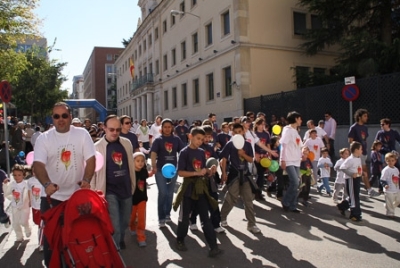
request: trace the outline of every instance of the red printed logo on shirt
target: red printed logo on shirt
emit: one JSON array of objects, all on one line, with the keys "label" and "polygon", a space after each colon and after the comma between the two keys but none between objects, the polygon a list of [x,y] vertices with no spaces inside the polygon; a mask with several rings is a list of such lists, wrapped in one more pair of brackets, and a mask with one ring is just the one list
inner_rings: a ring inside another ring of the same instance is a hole
[{"label": "red printed logo on shirt", "polygon": [[205,151],[205,158],[207,159],[211,157],[211,153],[209,151]]},{"label": "red printed logo on shirt", "polygon": [[200,171],[201,169],[202,164],[201,160],[199,160],[195,158],[194,158],[192,162],[192,164],[193,168],[197,171]]},{"label": "red printed logo on shirt", "polygon": [[360,166],[358,166],[357,171],[358,176],[361,176],[362,174],[362,167]]},{"label": "red printed logo on shirt", "polygon": [[300,138],[296,138],[296,143],[299,147],[300,143]]},{"label": "red printed logo on shirt", "polygon": [[361,131],[361,136],[362,140],[366,141],[364,140],[366,140],[366,133],[363,131]]},{"label": "red printed logo on shirt", "polygon": [[61,162],[65,165],[66,171],[71,163],[70,159],[71,155],[71,151],[67,151],[64,147],[61,152]]},{"label": "red printed logo on shirt", "polygon": [[398,187],[399,181],[399,177],[394,175],[392,175],[392,181],[395,185],[397,189]]},{"label": "red printed logo on shirt", "polygon": [[37,200],[41,197],[40,196],[41,188],[36,187],[32,186],[32,194],[36,201]]},{"label": "red printed logo on shirt", "polygon": [[113,151],[111,157],[112,155],[112,159],[114,162],[115,163],[121,168],[123,162],[122,161],[122,154],[121,152],[117,152]]},{"label": "red printed logo on shirt", "polygon": [[13,190],[12,193],[12,195],[16,204],[18,204],[19,200],[20,202],[21,193],[17,191]]},{"label": "red printed logo on shirt", "polygon": [[261,138],[260,141],[264,146],[266,143],[266,139],[265,138]]},{"label": "red printed logo on shirt", "polygon": [[173,144],[169,142],[165,142],[165,148],[168,153],[171,153],[173,148]]},{"label": "red printed logo on shirt", "polygon": [[318,149],[318,145],[314,145],[313,147],[314,151],[316,151],[317,153]]}]

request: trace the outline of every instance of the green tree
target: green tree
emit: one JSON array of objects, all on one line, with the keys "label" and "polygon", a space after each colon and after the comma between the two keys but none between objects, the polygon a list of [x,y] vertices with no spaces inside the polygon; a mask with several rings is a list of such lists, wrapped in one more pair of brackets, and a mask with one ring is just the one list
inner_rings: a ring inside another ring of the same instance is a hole
[{"label": "green tree", "polygon": [[42,121],[46,116],[50,114],[54,103],[62,100],[68,98],[68,90],[60,90],[61,85],[66,79],[62,74],[63,69],[67,63],[59,63],[55,60],[49,61],[34,49],[27,52],[26,56],[28,63],[27,67],[24,70],[19,76],[18,82],[16,82],[13,88],[13,102],[17,105],[19,115],[30,115],[33,117],[33,121]]},{"label": "green tree", "polygon": [[0,3],[0,79],[3,80],[3,79],[8,80],[11,84],[17,81],[19,75],[27,65],[26,59],[23,53],[16,52],[17,42],[20,42],[28,38],[34,39],[35,36],[38,36],[38,32],[37,28],[40,22],[32,11],[37,7],[38,0],[1,0]]},{"label": "green tree", "polygon": [[400,71],[400,0],[359,0],[355,1],[347,0],[299,0],[301,6],[306,7],[310,13],[317,16],[323,27],[319,28],[307,30],[303,37],[307,40],[301,46],[307,55],[314,55],[327,48],[335,45],[339,47],[337,60],[337,64],[330,72],[330,77],[325,81],[340,80],[347,76],[365,77],[378,74],[382,74]]}]

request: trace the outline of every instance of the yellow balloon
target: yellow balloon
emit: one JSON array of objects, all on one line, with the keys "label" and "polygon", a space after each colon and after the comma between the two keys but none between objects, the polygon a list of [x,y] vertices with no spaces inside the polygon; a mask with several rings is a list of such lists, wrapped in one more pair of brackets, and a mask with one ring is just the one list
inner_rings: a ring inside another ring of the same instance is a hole
[{"label": "yellow balloon", "polygon": [[268,158],[262,158],[260,161],[261,166],[265,168],[266,168],[270,167],[271,163],[271,160]]},{"label": "yellow balloon", "polygon": [[273,134],[278,135],[281,133],[281,126],[277,125],[274,125],[272,128],[272,130]]}]

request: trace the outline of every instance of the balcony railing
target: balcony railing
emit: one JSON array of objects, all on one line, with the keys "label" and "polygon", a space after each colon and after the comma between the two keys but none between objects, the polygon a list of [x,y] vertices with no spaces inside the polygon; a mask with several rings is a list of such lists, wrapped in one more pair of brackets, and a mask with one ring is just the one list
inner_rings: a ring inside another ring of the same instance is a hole
[{"label": "balcony railing", "polygon": [[131,91],[133,91],[149,83],[154,83],[154,74],[150,73],[147,74],[138,78],[134,80],[131,87]]}]

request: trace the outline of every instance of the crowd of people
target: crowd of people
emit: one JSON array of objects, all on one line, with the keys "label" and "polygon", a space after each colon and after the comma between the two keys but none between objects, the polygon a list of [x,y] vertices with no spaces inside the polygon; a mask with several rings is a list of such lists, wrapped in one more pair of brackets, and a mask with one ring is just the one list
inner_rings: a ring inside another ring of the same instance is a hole
[{"label": "crowd of people", "polygon": [[[144,118],[139,122],[126,115],[109,115],[104,121],[93,125],[88,118],[83,123],[77,118],[72,118],[70,108],[65,102],[55,103],[52,113],[53,127],[43,133],[40,129],[30,134],[30,140],[26,139],[29,126],[19,122],[16,131],[22,130],[12,138],[17,150],[35,150],[32,168],[16,164],[13,168],[14,181],[10,181],[4,172],[0,172],[5,197],[11,199],[12,215],[11,223],[19,241],[23,239],[22,226],[27,238],[32,234],[28,221],[31,204],[34,222],[43,227],[37,215],[57,206],[69,198],[79,187],[102,191],[108,203],[108,209],[114,230],[113,237],[118,249],[126,249],[125,234],[128,229],[131,235],[136,236],[139,247],[146,247],[146,210],[147,194],[146,179],[154,174],[158,191],[158,226],[163,229],[171,220],[171,210],[180,209],[177,230],[176,249],[186,251],[185,239],[189,229],[195,232],[198,228],[196,222],[198,215],[209,249],[209,257],[214,257],[222,253],[217,242],[217,234],[227,231],[223,228],[229,225],[228,217],[239,198],[243,200],[248,231],[256,234],[262,232],[256,225],[253,201],[265,201],[264,191],[269,197],[274,197],[281,202],[283,212],[294,213],[306,212],[305,208],[312,204],[310,200],[311,187],[315,186],[318,193],[332,198],[341,214],[345,215],[350,210],[349,220],[358,222],[362,220],[362,212],[360,206],[360,189],[362,181],[371,198],[384,192],[386,203],[386,215],[393,219],[395,208],[400,204],[399,175],[396,146],[400,141],[400,134],[391,128],[391,121],[387,118],[380,120],[381,130],[377,133],[371,149],[370,173],[367,166],[368,110],[358,109],[354,114],[355,122],[349,129],[348,136],[349,147],[335,150],[336,122],[329,111],[324,114],[325,120],[319,121],[317,127],[311,119],[306,122],[308,129],[303,138],[299,134],[303,119],[300,113],[293,111],[279,120],[273,115],[269,123],[264,113],[248,112],[243,116],[233,118],[232,122],[224,122],[218,127],[216,114],[210,113],[204,121],[196,120],[190,127],[185,119],[173,120],[158,115],[151,126]],[[44,253],[45,263],[48,267],[52,254],[48,242],[48,238],[44,237],[39,244]],[[96,151],[104,157],[104,165],[96,170]],[[217,206],[222,184],[226,186],[222,206]],[[176,171],[168,177],[163,170],[166,165],[173,165]],[[184,177],[177,193],[173,195],[178,176]],[[239,147],[233,137],[243,137],[243,145]],[[330,179],[334,173],[335,179],[333,194],[330,185]],[[280,164],[274,171],[269,165],[274,161]],[[1,199],[0,221],[5,213]],[[372,189],[375,183],[379,184],[379,192]],[[297,208],[300,203],[304,209]]]}]

